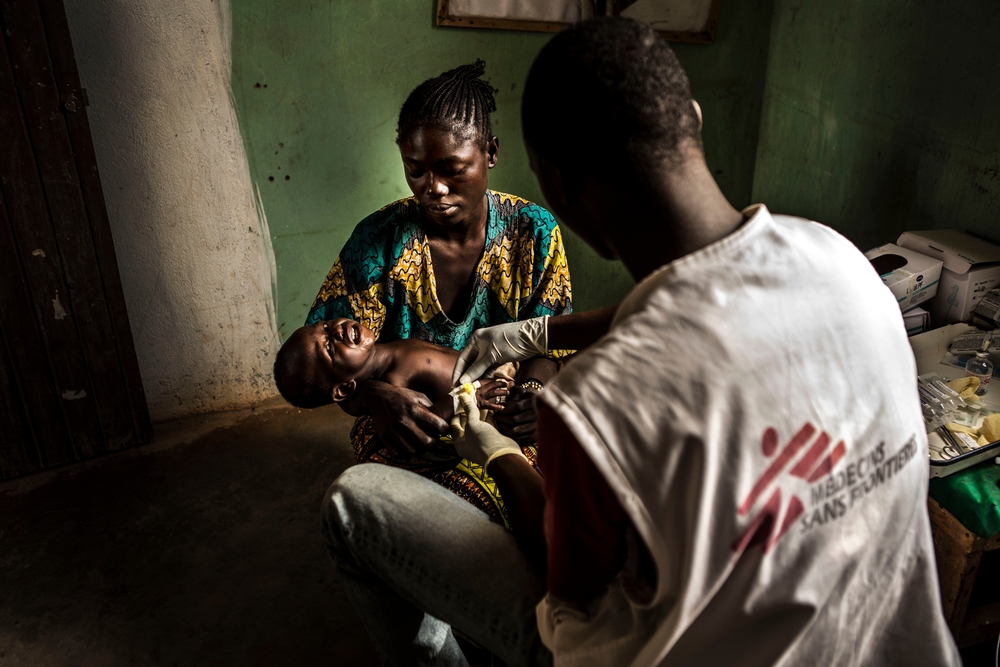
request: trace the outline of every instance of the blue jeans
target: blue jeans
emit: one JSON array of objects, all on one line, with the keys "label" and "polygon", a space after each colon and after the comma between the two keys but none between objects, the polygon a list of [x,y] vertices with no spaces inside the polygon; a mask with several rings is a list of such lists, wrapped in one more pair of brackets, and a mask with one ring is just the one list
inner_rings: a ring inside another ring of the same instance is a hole
[{"label": "blue jeans", "polygon": [[510,533],[473,506],[428,479],[402,469],[379,464],[363,464],[348,469],[329,488],[322,507],[322,521],[326,545],[348,595],[360,615],[385,666],[468,666],[452,632],[453,626],[513,667],[524,665],[552,665],[552,655],[541,642],[535,619],[535,606],[546,594],[544,582],[532,569]]}]

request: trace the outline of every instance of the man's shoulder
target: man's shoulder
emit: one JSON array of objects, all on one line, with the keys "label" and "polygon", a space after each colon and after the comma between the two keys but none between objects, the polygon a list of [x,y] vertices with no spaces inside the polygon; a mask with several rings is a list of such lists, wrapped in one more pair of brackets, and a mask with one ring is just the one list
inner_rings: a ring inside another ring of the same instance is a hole
[{"label": "man's shoulder", "polygon": [[810,251],[831,261],[838,261],[844,258],[860,259],[864,257],[857,246],[835,229],[821,222],[797,216],[782,214],[771,214],[774,228],[779,234],[776,243],[790,244],[800,251]]}]

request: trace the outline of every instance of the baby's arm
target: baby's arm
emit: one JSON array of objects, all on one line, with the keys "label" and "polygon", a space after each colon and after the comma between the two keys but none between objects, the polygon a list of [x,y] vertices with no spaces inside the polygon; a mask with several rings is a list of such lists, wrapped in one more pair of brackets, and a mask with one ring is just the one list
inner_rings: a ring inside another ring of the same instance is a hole
[{"label": "baby's arm", "polygon": [[[509,383],[500,378],[491,380],[484,380],[476,392],[478,407],[483,410],[503,411],[503,404],[498,402],[499,398],[509,395]],[[429,410],[446,421],[450,421],[454,414],[454,401],[452,396],[448,395],[432,405]]]}]

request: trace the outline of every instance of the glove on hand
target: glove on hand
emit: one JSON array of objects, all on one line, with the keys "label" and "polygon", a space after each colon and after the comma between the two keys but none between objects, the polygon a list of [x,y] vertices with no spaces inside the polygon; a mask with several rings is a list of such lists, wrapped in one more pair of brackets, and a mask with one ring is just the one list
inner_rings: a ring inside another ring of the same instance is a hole
[{"label": "glove on hand", "polygon": [[515,441],[503,435],[493,426],[482,421],[474,391],[456,391],[459,407],[451,422],[453,442],[458,454],[468,460],[487,468],[490,462],[501,456],[513,454],[526,458]]},{"label": "glove on hand", "polygon": [[491,368],[503,363],[521,361],[548,353],[547,328],[548,315],[521,321],[493,326],[475,331],[458,358],[453,374],[453,385],[460,385],[479,378]]}]

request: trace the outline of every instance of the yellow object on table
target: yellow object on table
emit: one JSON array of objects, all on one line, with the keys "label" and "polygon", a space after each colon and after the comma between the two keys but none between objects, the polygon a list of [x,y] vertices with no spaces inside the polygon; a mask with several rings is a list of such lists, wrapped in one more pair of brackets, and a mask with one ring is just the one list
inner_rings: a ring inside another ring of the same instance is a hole
[{"label": "yellow object on table", "polygon": [[979,400],[975,396],[975,392],[979,389],[980,383],[980,378],[973,376],[969,376],[947,382],[948,386],[954,391],[959,394],[963,400]]},{"label": "yellow object on table", "polygon": [[980,431],[971,427],[954,422],[950,422],[946,424],[947,429],[954,433],[964,433],[976,437],[980,437]]},{"label": "yellow object on table", "polygon": [[992,442],[1000,440],[1000,413],[987,416],[984,420],[980,428],[980,434],[986,438],[987,442]]}]

